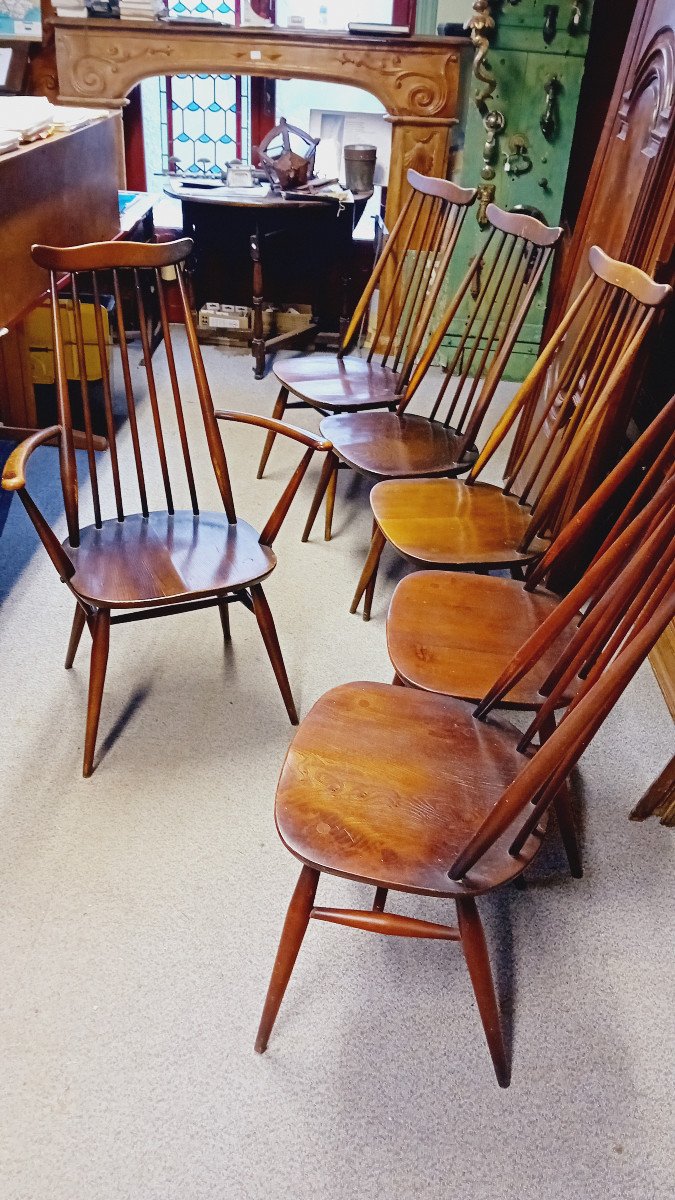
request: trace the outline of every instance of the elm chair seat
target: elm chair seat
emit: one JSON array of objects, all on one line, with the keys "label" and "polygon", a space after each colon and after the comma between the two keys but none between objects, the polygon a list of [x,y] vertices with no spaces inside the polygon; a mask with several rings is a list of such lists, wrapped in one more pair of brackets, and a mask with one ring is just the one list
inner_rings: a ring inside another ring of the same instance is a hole
[{"label": "elm chair seat", "polygon": [[[461,883],[451,880],[447,869],[521,770],[527,758],[516,749],[519,734],[503,715],[494,715],[485,724],[474,720],[470,706],[457,700],[371,682],[356,682],[337,687],[321,697],[300,725],[288,752],[277,789],[276,822],[282,841],[295,856],[313,867],[380,887],[439,896],[475,895],[521,874],[525,861],[507,853],[523,817]],[[524,846],[524,859],[529,862],[542,842],[543,825]]]},{"label": "elm chair seat", "polygon": [[[501,675],[518,650],[558,606],[559,597],[547,592],[527,592],[519,581],[488,576],[430,570],[413,574],[400,581],[392,597],[387,620],[388,652],[398,678],[407,685],[424,691],[443,694],[477,703]],[[538,710],[544,698],[539,688],[558,662],[561,654],[572,639],[577,626],[570,624],[543,654],[533,670],[517,682],[502,702],[503,706],[517,709]],[[561,697],[561,706],[566,706],[576,690],[576,684]]]},{"label": "elm chair seat", "polygon": [[92,525],[81,530],[80,545],[72,548],[67,540],[62,544],[76,570],[69,583],[76,594],[92,604],[109,608],[137,608],[145,605],[172,604],[184,598],[196,599],[249,587],[264,580],[274,569],[277,560],[273,550],[259,543],[259,534],[244,520],[229,524],[224,513],[180,511],[171,515],[165,511],[150,513],[147,519],[140,514],[127,515],[122,523],[115,519],[105,520],[100,528]]},{"label": "elm chair seat", "polygon": [[320,427],[322,436],[333,443],[333,452],[351,467],[364,474],[390,478],[404,478],[422,473],[426,476],[455,474],[467,470],[475,459],[477,451],[471,448],[464,456],[461,452],[461,438],[451,429],[440,423],[421,416],[386,412],[359,413],[358,419],[350,414],[334,415],[323,420]]},{"label": "elm chair seat", "polygon": [[392,368],[358,357],[337,357],[333,354],[313,354],[315,355],[288,359],[275,364],[274,372],[279,383],[305,403],[320,410],[337,411],[357,411],[395,406],[400,398],[396,391],[399,377]]},{"label": "elm chair seat", "polygon": [[506,497],[499,487],[478,482],[471,486],[449,479],[379,482],[371,491],[371,504],[376,522],[383,535],[403,557],[416,564],[452,568],[477,569],[518,567],[538,558],[548,545],[547,541],[535,537],[525,551],[518,548],[526,534],[531,518],[530,509],[519,504],[517,497]]}]

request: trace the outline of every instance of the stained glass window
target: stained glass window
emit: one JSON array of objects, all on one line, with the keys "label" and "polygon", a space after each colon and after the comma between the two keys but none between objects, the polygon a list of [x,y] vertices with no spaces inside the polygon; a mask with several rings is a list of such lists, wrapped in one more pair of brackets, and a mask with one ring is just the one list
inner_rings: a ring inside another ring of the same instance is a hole
[{"label": "stained glass window", "polygon": [[[167,171],[175,158],[179,170],[193,174],[204,173],[218,175],[227,162],[242,155],[248,157],[250,137],[250,78],[231,75],[182,74],[158,79],[159,98],[161,170]],[[169,0],[169,12],[178,16],[193,16],[225,24],[235,24],[235,0]]]}]

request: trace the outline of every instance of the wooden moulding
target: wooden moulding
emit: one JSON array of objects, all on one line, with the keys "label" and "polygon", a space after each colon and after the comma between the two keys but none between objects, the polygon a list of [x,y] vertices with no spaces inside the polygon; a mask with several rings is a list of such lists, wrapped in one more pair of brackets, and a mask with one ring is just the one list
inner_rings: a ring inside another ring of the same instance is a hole
[{"label": "wooden moulding", "polygon": [[188,72],[215,72],[278,78],[317,79],[357,86],[374,94],[383,103],[392,124],[392,162],[397,164],[389,182],[386,221],[391,229],[409,191],[405,175],[407,167],[442,178],[447,174],[451,126],[458,121],[461,56],[471,50],[470,40],[430,37],[391,40],[332,33],[220,26],[205,28],[203,24],[65,19],[56,19],[54,26],[60,100],[66,103],[123,106],[131,89],[144,78]]}]

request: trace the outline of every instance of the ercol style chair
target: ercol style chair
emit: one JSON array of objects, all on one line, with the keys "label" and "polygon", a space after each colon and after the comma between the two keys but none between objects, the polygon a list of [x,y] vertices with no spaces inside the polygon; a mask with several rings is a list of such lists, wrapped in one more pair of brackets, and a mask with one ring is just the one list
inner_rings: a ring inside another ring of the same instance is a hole
[{"label": "ercol style chair", "polygon": [[[507,212],[489,204],[487,214],[490,228],[480,254],[471,262],[461,284],[434,325],[394,411],[347,412],[326,417],[319,428],[333,443],[333,451],[326,457],[302,538],[307,540],[324,495],[326,502],[325,538],[330,539],[338,468],[352,469],[372,480],[458,475],[469,469],[477,454],[475,440],[538,289],[543,274],[563,230],[549,227],[525,214]],[[411,414],[408,409],[439,350],[448,330],[457,317],[465,323],[428,415]]]},{"label": "ercol style chair", "polygon": [[[561,662],[586,620],[594,620],[592,613],[626,563],[675,500],[675,468],[671,467],[668,477],[644,510],[625,527],[622,514],[602,554],[596,557],[574,590],[563,600],[546,591],[508,579],[432,571],[413,574],[400,582],[393,596],[387,620],[388,651],[395,671],[394,683],[476,703],[508,667],[521,644],[536,635],[547,618],[557,611],[558,634],[546,644],[533,666],[500,701],[502,708],[537,712],[545,706]],[[583,871],[567,787],[552,801],[572,875],[579,878]],[[579,681],[572,676],[568,690],[556,693],[556,706],[548,712],[539,734],[548,739],[555,727],[555,709],[567,706],[575,692]],[[565,549],[556,542],[547,556],[547,570],[558,566]],[[627,608],[633,596],[627,588],[622,601]],[[586,521],[578,526],[580,534],[587,531]],[[671,439],[671,453],[675,446],[675,437]]]},{"label": "ercol style chair", "polygon": [[[364,619],[369,619],[378,565],[386,542],[416,567],[471,571],[509,569],[518,573],[540,555],[582,502],[577,484],[602,442],[603,432],[616,415],[618,386],[629,373],[652,322],[673,289],[655,282],[638,268],[612,260],[597,245],[589,251],[590,277],[492,432],[464,482],[451,479],[389,480],[376,484],[371,493],[374,527],[370,551],[352,602],[353,613],[364,595]],[[517,446],[503,488],[479,481],[479,476],[515,423]],[[329,421],[320,428],[329,437]]]},{"label": "ercol style chair", "polygon": [[[622,553],[609,564],[608,551],[649,503],[663,504],[667,492],[659,490],[660,500],[654,503],[654,494],[666,482],[675,496],[675,395],[553,542],[523,582],[494,576],[429,570],[408,575],[396,586],[387,617],[387,643],[396,683],[477,702],[503,670],[524,641],[535,632],[561,601],[550,589],[552,580],[560,579],[565,566],[579,560],[594,529],[611,527],[588,567],[596,572],[599,590],[608,587],[612,570],[621,570],[624,555],[637,548],[638,526],[634,523],[632,548],[624,536]],[[544,701],[543,682],[556,663],[562,646],[553,642],[548,653],[539,660],[536,673],[521,680],[503,702],[506,707],[536,711]],[[630,487],[633,493],[614,523],[618,497],[624,496]],[[576,613],[561,635],[565,644],[573,637]],[[645,529],[652,516],[642,517]]]},{"label": "ercol style chair", "polygon": [[[281,420],[287,408],[310,406],[323,413],[395,407],[412,371],[448,269],[467,209],[476,198],[476,190],[407,170],[408,195],[356,308],[336,354],[314,354],[278,362],[273,370],[281,386],[272,417]],[[376,295],[378,299],[374,333],[364,357],[352,352],[362,343]],[[261,479],[274,442],[274,431],[268,432],[257,474]],[[289,402],[289,393],[299,398]]]},{"label": "ercol style chair", "polygon": [[[286,918],[257,1037],[256,1051],[264,1052],[310,919],[388,935],[461,942],[498,1083],[508,1087],[510,1072],[484,935],[475,898],[517,878],[533,859],[544,839],[549,809],[574,765],[675,613],[675,566],[671,519],[668,531],[665,520],[610,590],[610,603],[596,606],[597,620],[580,626],[581,644],[565,657],[558,680],[548,699],[553,706],[568,685],[568,672],[582,673],[582,681],[555,732],[534,752],[532,742],[541,714],[522,735],[492,708],[533,664],[558,631],[558,609],[529,641],[474,714],[464,701],[374,683],[355,683],[336,688],[320,699],[303,721],[289,749],[277,789],[276,822],[283,843],[303,865]],[[384,911],[389,891],[410,892],[456,902],[456,927]],[[316,893],[322,871],[374,887],[373,909],[344,909],[316,906]],[[634,590],[635,572],[640,580],[636,599],[617,622],[615,601],[626,584]],[[638,606],[654,556],[660,559],[660,577],[649,603]]]},{"label": "ercol style chair", "polygon": [[[277,564],[272,545],[315,450],[328,450],[328,444],[301,430],[248,414],[215,411],[189,306],[182,267],[193,243],[185,239],[162,245],[115,242],[64,248],[33,246],[33,259],[50,272],[59,425],[40,431],[17,447],[4,467],[3,488],[17,491],[56,569],[75,597],[75,613],[65,666],[72,667],[84,625],[88,625],[93,640],[83,768],[84,776],[91,775],[107,663],[111,625],[216,605],[225,637],[229,641],[229,605],[237,601],[254,613],[292,724],[298,720],[271,613],[261,585]],[[305,454],[261,534],[237,517],[218,420],[243,422],[278,431],[306,447]],[[175,267],[203,428],[223,512],[200,511],[161,272],[166,267]],[[78,497],[78,466],[75,454],[57,282],[65,272],[70,278],[78,366],[80,374],[94,523],[81,527]],[[103,520],[97,460],[95,456],[80,303],[84,287],[93,291],[115,515]],[[61,545],[26,490],[26,468],[31,454],[40,444],[57,442],[68,535]],[[131,460],[125,474],[114,419],[109,356],[103,332],[97,272],[112,271]],[[150,412],[137,411],[129,349],[123,321],[120,278],[128,269],[135,283]],[[142,279],[149,274],[156,285],[172,400],[166,404],[158,393],[145,320]],[[190,507],[186,511],[176,507],[170,473],[172,459],[177,472],[184,469]],[[164,490],[158,510],[150,505],[145,471],[158,463]]]}]

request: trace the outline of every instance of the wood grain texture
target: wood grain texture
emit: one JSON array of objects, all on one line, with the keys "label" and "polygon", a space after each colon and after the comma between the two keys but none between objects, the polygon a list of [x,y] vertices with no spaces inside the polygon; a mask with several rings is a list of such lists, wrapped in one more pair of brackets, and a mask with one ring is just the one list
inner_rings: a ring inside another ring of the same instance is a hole
[{"label": "wood grain texture", "polygon": [[[412,574],[401,581],[394,592],[387,619],[387,647],[396,674],[409,686],[477,703],[500,676],[519,648],[557,606],[559,599],[549,593],[527,593],[520,582],[500,578],[433,571]],[[573,634],[566,629],[545,651],[536,666],[501,700],[502,706],[520,709],[536,709],[544,701],[539,689]],[[572,697],[570,692],[559,701],[564,708]]]},{"label": "wood grain texture", "polygon": [[280,384],[306,403],[319,409],[349,411],[390,406],[397,403],[398,375],[392,369],[356,356],[339,356],[321,353],[281,361],[274,364],[274,373]]},{"label": "wood grain texture", "polygon": [[112,237],[119,232],[118,180],[116,150],[119,115],[115,114],[73,133],[56,135],[0,157],[0,256],[3,266],[0,276],[0,326],[12,324],[31,308],[47,288],[46,275],[31,257],[31,245],[36,242],[50,242],[63,245]]},{"label": "wood grain texture", "polygon": [[501,841],[459,888],[447,876],[448,867],[457,849],[465,844],[526,761],[516,750],[517,734],[504,718],[496,717],[485,725],[474,720],[470,707],[462,702],[387,685],[354,682],[326,693],[306,716],[289,750],[279,781],[276,805],[277,827],[288,849],[310,866],[381,887],[442,896],[476,894],[518,875],[539,846],[539,835],[529,840],[522,859],[513,859],[507,851],[514,832]]},{"label": "wood grain texture", "polygon": [[334,450],[344,462],[361,473],[380,478],[408,477],[420,474],[425,476],[454,474],[468,470],[473,459],[468,455],[460,462],[460,438],[452,431],[439,422],[431,422],[426,417],[386,412],[372,412],[355,415],[341,414],[325,418],[320,425],[322,435],[332,442]]},{"label": "wood grain texture", "polygon": [[548,540],[536,539],[526,552],[518,549],[529,525],[530,513],[516,498],[505,496],[497,486],[481,483],[468,487],[454,479],[432,480],[382,481],[371,491],[371,503],[377,524],[386,538],[403,557],[416,564],[477,569],[483,567],[510,567],[528,563],[540,555],[548,544]]},{"label": "wood grain texture", "polygon": [[123,522],[112,520],[104,521],[100,529],[90,526],[82,530],[79,548],[63,544],[76,570],[70,582],[76,593],[91,604],[122,608],[139,607],[205,596],[246,587],[267,577],[276,566],[276,557],[270,549],[259,544],[257,531],[241,519],[231,526],[223,513],[203,512],[196,516],[190,512],[179,511],[171,515],[166,512],[151,512],[147,519],[138,514],[128,515]]}]

